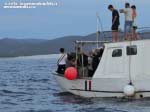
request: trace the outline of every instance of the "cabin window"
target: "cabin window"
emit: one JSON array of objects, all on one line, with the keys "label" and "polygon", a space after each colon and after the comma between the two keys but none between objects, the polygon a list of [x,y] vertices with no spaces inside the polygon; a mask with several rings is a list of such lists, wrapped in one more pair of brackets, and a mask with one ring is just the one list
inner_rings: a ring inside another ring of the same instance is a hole
[{"label": "cabin window", "polygon": [[127,55],[137,55],[137,46],[135,45],[131,45],[133,46],[127,46]]},{"label": "cabin window", "polygon": [[112,56],[113,57],[121,57],[122,55],[122,49],[115,49],[114,51],[113,49]]}]

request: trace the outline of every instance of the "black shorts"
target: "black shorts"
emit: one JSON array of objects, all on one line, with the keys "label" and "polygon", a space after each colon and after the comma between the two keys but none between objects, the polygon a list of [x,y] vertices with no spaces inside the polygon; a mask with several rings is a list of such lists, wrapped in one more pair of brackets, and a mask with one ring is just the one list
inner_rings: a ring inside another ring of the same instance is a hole
[{"label": "black shorts", "polygon": [[138,27],[137,26],[133,26],[133,30],[137,30]]},{"label": "black shorts", "polygon": [[119,25],[115,24],[113,26],[112,24],[111,30],[114,31],[118,31],[118,29]]},{"label": "black shorts", "polygon": [[61,74],[64,74],[66,67],[65,65],[58,65],[57,72]]}]

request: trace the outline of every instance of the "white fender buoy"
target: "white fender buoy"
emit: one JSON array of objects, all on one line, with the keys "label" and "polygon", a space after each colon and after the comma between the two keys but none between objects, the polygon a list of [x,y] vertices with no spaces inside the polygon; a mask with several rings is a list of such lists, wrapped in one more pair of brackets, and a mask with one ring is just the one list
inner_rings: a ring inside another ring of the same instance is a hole
[{"label": "white fender buoy", "polygon": [[127,96],[133,96],[135,92],[135,89],[133,85],[126,85],[123,90],[124,94]]}]

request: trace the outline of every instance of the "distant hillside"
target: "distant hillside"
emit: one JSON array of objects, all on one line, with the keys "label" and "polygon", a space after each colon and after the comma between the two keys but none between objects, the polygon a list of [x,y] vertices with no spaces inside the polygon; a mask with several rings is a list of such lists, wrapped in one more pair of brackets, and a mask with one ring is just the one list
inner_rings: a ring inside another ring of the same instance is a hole
[{"label": "distant hillside", "polygon": [[[68,52],[74,50],[74,41],[79,40],[96,40],[96,33],[95,33],[84,36],[68,36],[55,39],[51,40],[35,39],[10,39],[8,38],[0,39],[0,57],[8,57],[25,56],[38,55],[51,54],[58,53],[60,47],[64,47]],[[99,40],[110,40],[111,38],[111,32],[103,32],[105,33],[100,33]],[[150,38],[150,32],[140,32],[143,38]],[[120,33],[121,37],[123,36],[123,33]]]}]

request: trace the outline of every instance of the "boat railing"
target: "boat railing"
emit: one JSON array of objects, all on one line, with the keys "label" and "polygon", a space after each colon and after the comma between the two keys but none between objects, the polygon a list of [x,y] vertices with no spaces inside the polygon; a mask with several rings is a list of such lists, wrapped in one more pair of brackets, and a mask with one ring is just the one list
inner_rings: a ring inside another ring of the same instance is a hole
[{"label": "boat railing", "polygon": [[[138,40],[149,39],[150,39],[150,27],[140,27],[136,29],[136,32],[139,37]],[[99,39],[97,40],[101,40],[100,41],[105,43],[106,40],[106,43],[109,42],[113,41],[112,40],[112,33],[111,35],[112,31],[104,31],[102,32],[98,31],[99,35]],[[120,42],[125,41],[125,34],[123,30],[121,29],[119,29],[118,33],[119,31],[119,40],[122,41]]]},{"label": "boat railing", "polygon": [[77,41],[79,40],[75,41],[75,44],[81,45],[88,44],[97,44],[110,43],[112,41]]},{"label": "boat railing", "polygon": [[139,39],[141,40],[146,39],[150,39],[150,27],[141,27],[137,29],[137,34],[138,34],[140,38]]}]

